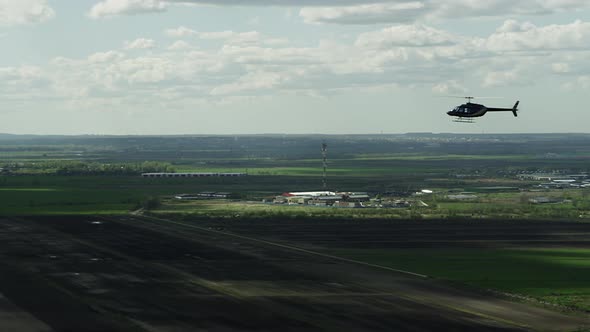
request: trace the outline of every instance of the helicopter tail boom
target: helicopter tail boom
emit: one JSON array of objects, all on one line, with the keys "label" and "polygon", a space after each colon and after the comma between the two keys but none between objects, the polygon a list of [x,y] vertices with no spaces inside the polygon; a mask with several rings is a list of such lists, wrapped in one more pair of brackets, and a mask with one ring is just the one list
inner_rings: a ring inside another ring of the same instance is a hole
[{"label": "helicopter tail boom", "polygon": [[517,115],[519,103],[519,101],[517,101],[513,107],[514,108],[487,108],[486,112],[496,112],[509,111],[513,113],[514,117],[515,117],[519,116]]}]

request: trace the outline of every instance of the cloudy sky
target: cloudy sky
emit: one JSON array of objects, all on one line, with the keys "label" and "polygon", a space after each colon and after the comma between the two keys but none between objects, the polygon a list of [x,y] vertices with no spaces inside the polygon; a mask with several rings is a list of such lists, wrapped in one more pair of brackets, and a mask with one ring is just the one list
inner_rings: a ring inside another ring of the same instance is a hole
[{"label": "cloudy sky", "polygon": [[[325,133],[486,132],[590,132],[590,4],[589,0],[191,0],[0,0],[0,132],[46,134],[229,134],[252,133]],[[480,101],[490,106],[509,107],[519,98],[523,111],[516,120],[508,113],[492,113],[472,124],[453,123],[445,112],[463,101],[445,95],[467,95],[505,97]]]}]

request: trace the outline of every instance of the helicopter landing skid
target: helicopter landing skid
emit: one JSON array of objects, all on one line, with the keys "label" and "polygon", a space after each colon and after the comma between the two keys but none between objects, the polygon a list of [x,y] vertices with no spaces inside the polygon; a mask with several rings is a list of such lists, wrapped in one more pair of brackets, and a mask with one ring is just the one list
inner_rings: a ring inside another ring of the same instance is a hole
[{"label": "helicopter landing skid", "polygon": [[468,118],[457,118],[459,119],[454,119],[453,122],[464,123],[474,123],[476,122],[472,119]]}]

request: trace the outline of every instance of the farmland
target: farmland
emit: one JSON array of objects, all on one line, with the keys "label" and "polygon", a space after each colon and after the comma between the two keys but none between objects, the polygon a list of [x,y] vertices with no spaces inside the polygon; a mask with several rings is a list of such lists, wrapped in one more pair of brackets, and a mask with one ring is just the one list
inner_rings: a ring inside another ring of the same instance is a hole
[{"label": "farmland", "polygon": [[[25,309],[57,330],[119,331],[212,329],[217,330],[257,330],[261,328],[289,330],[348,329],[372,331],[378,330],[407,329],[426,331],[438,328],[466,330],[515,331],[526,329],[572,330],[587,323],[584,317],[568,314],[510,301],[499,296],[477,292],[402,272],[393,272],[383,267],[342,259],[313,250],[262,240],[257,237],[236,235],[218,230],[220,225],[203,227],[190,223],[138,217],[71,217],[36,217],[1,220],[2,255],[0,291]],[[260,230],[260,226],[252,225],[249,232]],[[344,309],[346,317],[340,315]]]},{"label": "farmland", "polygon": [[[400,330],[429,331],[435,327],[462,330],[533,330],[574,331],[588,326],[590,266],[587,262],[590,255],[590,187],[539,188],[540,181],[517,178],[517,174],[582,174],[589,171],[590,135],[490,135],[412,134],[408,135],[329,136],[97,137],[0,137],[0,221],[1,293],[6,300],[3,306],[16,313],[0,323],[0,327],[29,326],[31,330],[149,331],[248,330]],[[283,192],[319,190],[322,184],[322,164],[319,147],[326,140],[329,146],[328,189],[365,192],[374,197],[410,200],[411,208],[382,208],[372,203],[360,209],[269,204],[269,200]],[[144,178],[139,175],[145,170],[173,172],[242,172],[248,176],[232,178]],[[231,192],[233,199],[178,200],[174,195],[203,192]],[[558,204],[532,204],[531,199],[541,196]],[[459,192],[474,196],[469,200],[456,200],[449,197]],[[433,194],[414,194],[428,188]]]},{"label": "farmland", "polygon": [[396,267],[421,273],[486,289],[494,289],[513,294],[526,296],[546,302],[553,303],[569,308],[590,311],[590,288],[588,287],[590,278],[590,250],[561,246],[556,247],[542,247],[509,249],[473,248],[438,249],[366,250],[343,249],[334,251],[335,254],[376,264]]}]

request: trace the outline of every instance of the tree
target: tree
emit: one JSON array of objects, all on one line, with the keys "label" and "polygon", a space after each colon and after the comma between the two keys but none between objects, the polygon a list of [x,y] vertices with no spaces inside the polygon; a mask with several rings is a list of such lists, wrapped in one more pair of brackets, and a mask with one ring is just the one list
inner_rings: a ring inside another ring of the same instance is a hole
[{"label": "tree", "polygon": [[144,198],[138,203],[138,204],[137,208],[141,208],[145,210],[152,210],[156,209],[162,205],[160,198],[156,196],[149,196]]}]

